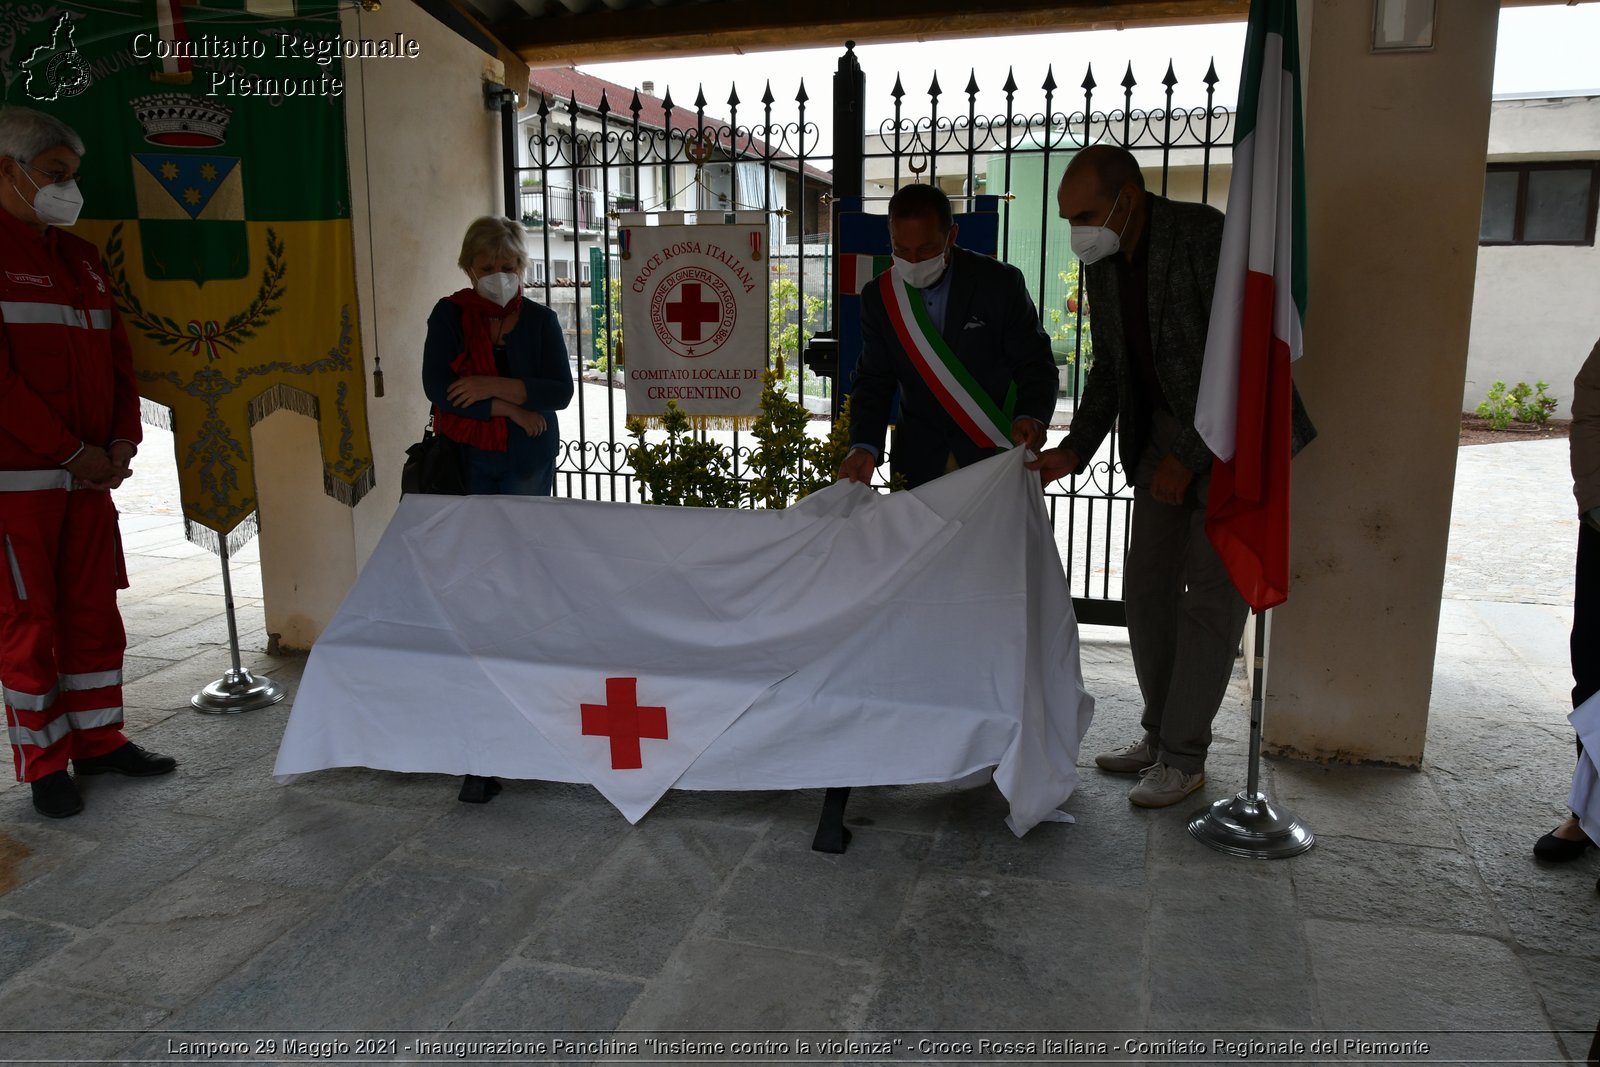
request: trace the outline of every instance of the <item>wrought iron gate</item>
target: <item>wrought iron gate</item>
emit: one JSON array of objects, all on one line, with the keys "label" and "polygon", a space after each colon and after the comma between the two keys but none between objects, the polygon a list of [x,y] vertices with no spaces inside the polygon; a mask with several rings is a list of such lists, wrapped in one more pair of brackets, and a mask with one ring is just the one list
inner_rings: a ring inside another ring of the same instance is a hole
[{"label": "wrought iron gate", "polygon": [[[1113,94],[1099,93],[1091,63],[1076,89],[1062,89],[1049,69],[1032,92],[1023,93],[1013,73],[987,96],[972,75],[959,93],[947,95],[934,75],[925,93],[908,93],[897,75],[887,117],[869,130],[865,78],[849,43],[832,76],[832,149],[825,152],[805,83],[795,92],[796,121],[773,121],[775,98],[769,83],[759,100],[759,122],[741,126],[743,102],[735,88],[726,99],[726,120],[712,113],[701,89],[690,113],[671,99],[633,91],[625,102],[576,72],[533,72],[539,100],[526,124],[525,157],[509,190],[530,229],[536,298],[573,305],[568,339],[578,363],[609,379],[615,369],[616,307],[606,288],[614,270],[616,214],[623,210],[714,211],[761,208],[774,220],[773,257],[791,272],[800,294],[795,314],[776,323],[785,339],[797,333],[800,350],[838,311],[832,240],[837,200],[858,197],[881,210],[892,190],[911,180],[939,184],[958,202],[985,194],[1001,198],[999,257],[1024,269],[1062,369],[1062,414],[1070,418],[1093,357],[1081,280],[1054,202],[1055,184],[1074,151],[1093,143],[1127,146],[1142,162],[1149,188],[1180,199],[1225,200],[1217,165],[1229,166],[1233,113],[1216,104],[1217,75],[1213,64],[1202,77],[1204,104],[1176,106],[1178,78],[1171,62],[1162,79],[1164,106],[1135,109],[1136,79],[1130,65]],[[1132,491],[1111,446],[1115,433],[1082,476],[1051,486],[1046,497],[1081,622],[1122,625],[1121,576],[1131,518]],[[558,462],[557,494],[597,499],[636,499],[620,420],[609,403],[601,420],[580,388]],[[792,348],[785,354],[801,398],[826,386]],[[807,321],[808,294],[821,301],[822,321]],[[749,454],[732,433],[736,470]],[[1038,99],[1042,107],[1019,106],[1019,99]],[[777,339],[769,326],[769,354]]]}]

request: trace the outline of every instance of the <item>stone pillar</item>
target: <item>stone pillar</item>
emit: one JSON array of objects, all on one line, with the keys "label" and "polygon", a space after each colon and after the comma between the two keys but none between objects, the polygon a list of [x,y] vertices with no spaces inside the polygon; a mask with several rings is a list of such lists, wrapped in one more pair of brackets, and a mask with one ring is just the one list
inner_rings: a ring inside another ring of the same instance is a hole
[{"label": "stone pillar", "polygon": [[[261,503],[261,553],[266,624],[286,648],[308,648],[325,627],[392,516],[399,500],[399,474],[405,448],[420,437],[429,410],[419,380],[425,321],[435,301],[466,284],[456,262],[463,233],[472,218],[501,211],[500,116],[484,108],[482,82],[504,77],[502,63],[451,32],[414,3],[391,3],[372,13],[347,8],[341,15],[345,38],[391,38],[399,31],[420,43],[418,58],[345,61],[345,107],[362,354],[367,372],[369,422],[376,465],[377,487],[353,510],[323,495],[318,441],[309,421],[280,411],[256,427],[256,477]],[[374,355],[381,357],[387,395],[380,399],[371,396]]]},{"label": "stone pillar", "polygon": [[1473,294],[1499,0],[1440,0],[1435,49],[1418,53],[1372,53],[1372,2],[1316,0],[1302,23],[1310,270],[1304,357],[1295,378],[1321,436],[1295,462],[1291,598],[1274,616],[1265,736],[1268,751],[1296,756],[1417,766],[1423,755],[1445,561]]}]

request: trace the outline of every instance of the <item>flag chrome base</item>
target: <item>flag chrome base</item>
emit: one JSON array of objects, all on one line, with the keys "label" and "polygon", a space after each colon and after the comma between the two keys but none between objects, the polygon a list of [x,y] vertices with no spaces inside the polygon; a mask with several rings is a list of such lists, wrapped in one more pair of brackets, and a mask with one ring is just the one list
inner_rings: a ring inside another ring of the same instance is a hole
[{"label": "flag chrome base", "polygon": [[1262,859],[1282,859],[1301,854],[1314,846],[1314,835],[1291,813],[1276,806],[1264,793],[1242,790],[1233,797],[1220,800],[1195,813],[1187,824],[1190,834],[1209,847],[1233,856]]},{"label": "flag chrome base", "polygon": [[191,704],[196,711],[204,714],[229,715],[260,709],[282,701],[287,694],[286,690],[266,676],[255,676],[246,668],[240,667],[228,670],[220,679],[211,683],[192,697]]}]

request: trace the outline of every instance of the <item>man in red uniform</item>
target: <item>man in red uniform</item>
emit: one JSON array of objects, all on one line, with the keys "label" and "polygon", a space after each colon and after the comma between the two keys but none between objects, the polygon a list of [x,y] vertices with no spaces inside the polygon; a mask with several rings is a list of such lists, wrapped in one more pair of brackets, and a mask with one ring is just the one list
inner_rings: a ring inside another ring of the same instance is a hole
[{"label": "man in red uniform", "polygon": [[75,131],[37,110],[0,107],[0,548],[0,682],[18,779],[32,783],[34,808],[50,818],[74,815],[84,807],[68,763],[81,775],[111,772],[139,776],[168,773],[177,762],[131,743],[122,732],[122,660],[126,641],[116,595],[127,583],[111,491],[124,481],[141,435],[138,398],[128,342],[94,245],[59,228],[75,223],[81,202],[75,180],[84,146]]}]

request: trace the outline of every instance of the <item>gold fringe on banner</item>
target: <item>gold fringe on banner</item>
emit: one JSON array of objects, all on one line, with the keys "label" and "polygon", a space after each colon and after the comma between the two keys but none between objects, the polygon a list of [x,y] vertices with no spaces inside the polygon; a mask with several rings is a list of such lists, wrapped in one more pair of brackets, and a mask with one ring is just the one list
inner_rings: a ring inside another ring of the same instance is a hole
[{"label": "gold fringe on banner", "polygon": [[222,545],[225,541],[230,558],[259,534],[257,513],[252,512],[224,537],[213,530],[187,518],[184,521],[186,538],[191,542],[215,554],[220,556]]},{"label": "gold fringe on banner", "polygon": [[173,413],[171,408],[144,397],[140,397],[141,421],[145,424],[161,428],[169,431],[173,431]]},{"label": "gold fringe on banner", "polygon": [[[689,428],[695,432],[721,430],[742,431],[752,429],[760,417],[759,415],[741,416],[698,416],[692,415],[687,417]],[[647,416],[629,415],[627,419],[628,423],[641,422],[648,429],[662,429],[664,424],[662,415],[651,415]]]},{"label": "gold fringe on banner", "polygon": [[320,403],[317,396],[304,390],[282,383],[276,383],[248,401],[247,414],[249,425],[253,427],[278,410],[288,410],[320,421]]},{"label": "gold fringe on banner", "polygon": [[374,467],[370,466],[353,482],[347,482],[328,473],[324,474],[324,488],[327,495],[352,508],[363,499],[376,485]]}]

